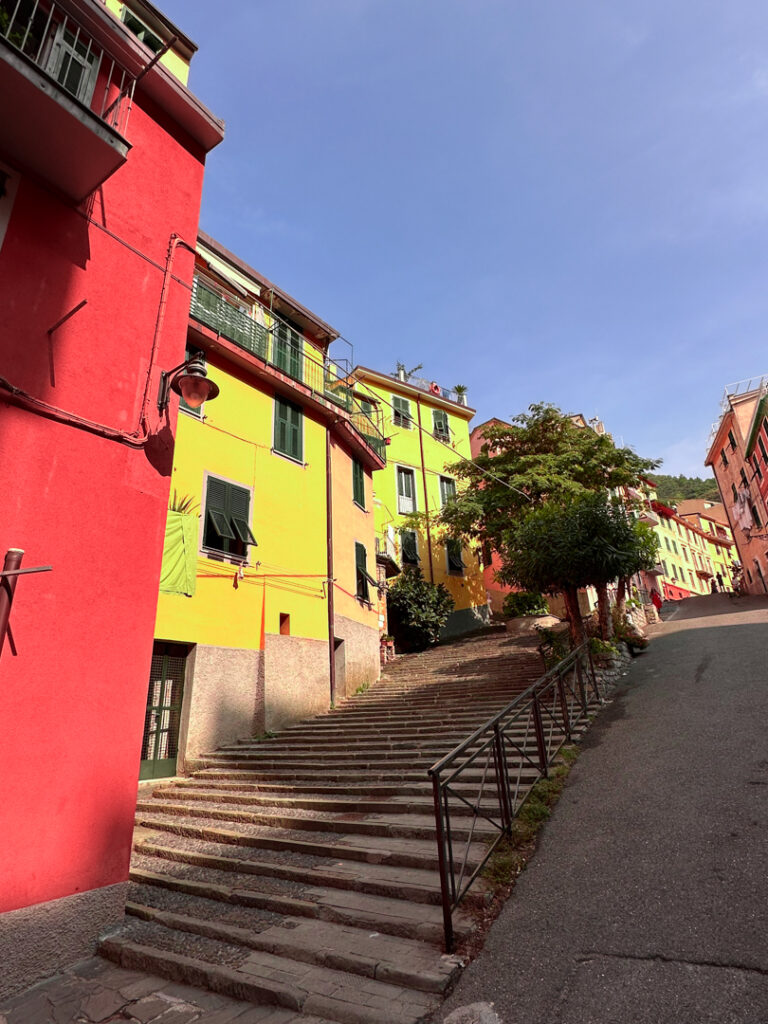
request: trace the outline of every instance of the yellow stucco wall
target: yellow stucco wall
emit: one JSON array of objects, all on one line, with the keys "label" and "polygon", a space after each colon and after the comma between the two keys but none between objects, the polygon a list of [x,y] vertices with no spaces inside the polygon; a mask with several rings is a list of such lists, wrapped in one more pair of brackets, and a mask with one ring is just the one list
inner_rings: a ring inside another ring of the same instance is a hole
[{"label": "yellow stucco wall", "polygon": [[209,556],[202,549],[202,518],[197,565],[197,589],[194,597],[160,594],[155,635],[162,639],[253,650],[262,648],[262,628],[267,635],[280,633],[280,613],[290,615],[290,635],[327,641],[326,555],[325,426],[304,413],[303,465],[271,451],[275,400],[267,385],[235,376],[221,364],[211,360],[209,371],[220,387],[220,397],[205,406],[203,420],[180,411],[170,494],[193,496],[203,514],[206,472],[251,490],[250,525],[259,547],[249,547],[248,565]]},{"label": "yellow stucco wall", "polygon": [[[469,423],[471,412],[451,403],[435,401],[429,393],[402,386],[397,380],[383,382],[358,372],[361,393],[368,392],[382,403],[385,435],[390,438],[387,454],[387,467],[374,475],[376,531],[381,536],[389,526],[394,528],[399,551],[399,530],[407,525],[405,517],[398,512],[397,487],[397,466],[413,470],[416,493],[416,512],[428,512],[430,519],[441,509],[440,476],[454,477],[445,467],[463,457],[470,458]],[[444,538],[430,521],[432,558],[430,562],[426,529],[420,528],[418,542],[421,568],[426,579],[444,584],[454,598],[456,611],[486,606],[486,593],[479,560],[474,551],[465,546],[461,551],[465,567],[463,575],[449,572]],[[391,407],[393,396],[408,399],[413,423],[410,430],[395,423],[395,414]],[[434,437],[432,412],[436,409],[447,412],[450,441],[445,444]]]},{"label": "yellow stucco wall", "polygon": [[378,628],[378,615],[376,607],[377,593],[371,592],[371,603],[367,605],[355,596],[357,578],[355,558],[355,541],[364,544],[367,552],[367,571],[376,580],[375,518],[374,511],[373,478],[370,470],[365,469],[365,508],[361,508],[353,499],[353,459],[351,453],[332,438],[331,453],[333,510],[333,541],[335,592],[334,597],[335,613],[361,623],[372,628]]}]

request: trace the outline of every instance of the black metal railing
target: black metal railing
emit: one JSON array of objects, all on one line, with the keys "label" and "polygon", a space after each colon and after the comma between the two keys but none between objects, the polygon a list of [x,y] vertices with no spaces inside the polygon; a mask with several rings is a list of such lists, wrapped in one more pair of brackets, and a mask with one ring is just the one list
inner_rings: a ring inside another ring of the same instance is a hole
[{"label": "black metal railing", "polygon": [[588,717],[590,700],[602,702],[605,695],[594,671],[587,640],[485,724],[429,769],[433,789],[446,951],[453,950],[453,913],[500,843],[512,832],[513,823],[534,784],[547,775],[562,745],[570,740],[576,728]]},{"label": "black metal railing", "polygon": [[266,327],[247,312],[240,309],[198,275],[195,275],[191,303],[191,314],[201,322],[212,328],[238,346],[273,366],[348,413],[352,425],[382,460],[386,461],[386,444],[380,424],[375,421],[376,412],[364,409],[362,404],[354,395],[346,374],[339,374],[332,361],[325,361],[297,332],[274,317],[272,326]]}]

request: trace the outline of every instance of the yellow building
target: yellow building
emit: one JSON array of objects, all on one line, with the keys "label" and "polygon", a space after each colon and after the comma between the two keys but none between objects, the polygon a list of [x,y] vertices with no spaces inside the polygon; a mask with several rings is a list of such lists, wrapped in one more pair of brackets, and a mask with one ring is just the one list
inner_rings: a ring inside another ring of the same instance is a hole
[{"label": "yellow building", "polygon": [[[473,550],[445,537],[434,521],[436,513],[456,494],[457,482],[448,468],[462,457],[470,458],[469,423],[475,411],[467,406],[465,395],[441,388],[436,383],[406,375],[392,376],[359,366],[353,372],[359,394],[364,396],[368,408],[376,411],[387,438],[387,467],[374,477],[378,551],[393,550],[401,565],[419,565],[426,579],[437,584],[444,584],[454,599],[455,607],[443,631],[445,637],[462,634],[488,623],[489,615],[486,592],[478,556]],[[407,518],[414,513],[420,514],[418,525]]]},{"label": "yellow building", "polygon": [[206,235],[200,235],[188,333],[188,355],[201,353],[221,394],[194,410],[180,400],[165,551],[157,615],[155,656],[149,690],[142,770],[144,778],[175,772],[177,755],[183,768],[220,743],[272,729],[321,711],[380,674],[372,472],[383,467],[385,447],[375,410],[363,411],[348,385],[348,371],[330,361],[327,348],[337,336],[335,330]]}]

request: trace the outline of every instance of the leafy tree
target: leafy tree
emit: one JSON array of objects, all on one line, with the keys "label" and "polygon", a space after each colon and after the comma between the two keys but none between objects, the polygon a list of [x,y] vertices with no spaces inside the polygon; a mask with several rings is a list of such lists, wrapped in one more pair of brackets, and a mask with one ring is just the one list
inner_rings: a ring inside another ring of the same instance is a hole
[{"label": "leafy tree", "polygon": [[[607,492],[583,492],[542,503],[507,531],[501,551],[503,566],[499,576],[504,582],[545,593],[562,593],[566,603],[572,644],[577,645],[584,639],[577,594],[579,588],[593,585],[606,596],[607,583],[628,576],[642,568],[650,568],[655,561],[657,550],[656,539],[645,525],[636,522],[621,501],[609,497]],[[604,639],[609,639],[612,631],[606,600],[601,606],[601,630]]]},{"label": "leafy tree", "polygon": [[712,475],[706,478],[657,474],[653,474],[653,480],[657,487],[657,495],[659,500],[667,504],[672,504],[683,500],[696,499],[717,502],[721,501],[717,485]]},{"label": "leafy tree", "polygon": [[446,622],[454,606],[454,600],[443,584],[436,585],[425,580],[419,567],[407,565],[395,582],[389,587],[387,597],[390,628],[400,648],[408,650],[421,649],[437,642],[441,628]]}]

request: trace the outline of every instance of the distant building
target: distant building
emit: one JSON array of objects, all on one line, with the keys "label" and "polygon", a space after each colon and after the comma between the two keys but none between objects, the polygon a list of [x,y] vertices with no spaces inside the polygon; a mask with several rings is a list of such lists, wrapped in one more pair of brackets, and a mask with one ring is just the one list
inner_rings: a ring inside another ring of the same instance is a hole
[{"label": "distant building", "polygon": [[61,3],[2,0],[0,4],[0,404],[0,460],[5,470],[0,516],[0,560],[8,548],[24,549],[22,568],[52,565],[47,574],[19,576],[10,620],[16,649],[6,637],[1,666],[0,757],[4,787],[0,810],[1,995],[54,973],[67,961],[91,954],[98,932],[122,921],[134,818],[136,787],[176,419],[157,410],[160,375],[183,362],[205,156],[223,138],[223,126],[185,86],[194,44],[149,3],[89,0]]},{"label": "distant building", "polygon": [[713,470],[737,548],[743,573],[743,582],[747,592],[755,594],[768,593],[768,420],[768,376],[743,381],[726,387],[721,403],[719,420],[713,425],[705,462]]},{"label": "distant building", "polygon": [[[427,581],[444,584],[454,598],[455,607],[443,631],[444,637],[458,635],[482,626],[489,618],[486,592],[478,556],[472,548],[442,536],[435,522],[435,515],[457,492],[459,484],[450,469],[451,464],[471,456],[468,423],[475,412],[466,405],[466,396],[420,378],[391,375],[359,366],[352,371],[359,393],[366,395],[371,410],[379,410],[387,440],[387,469],[377,474],[374,480],[376,528],[380,550],[389,544],[402,565],[420,566]],[[421,522],[416,526],[407,517],[415,512],[421,514]]]}]

